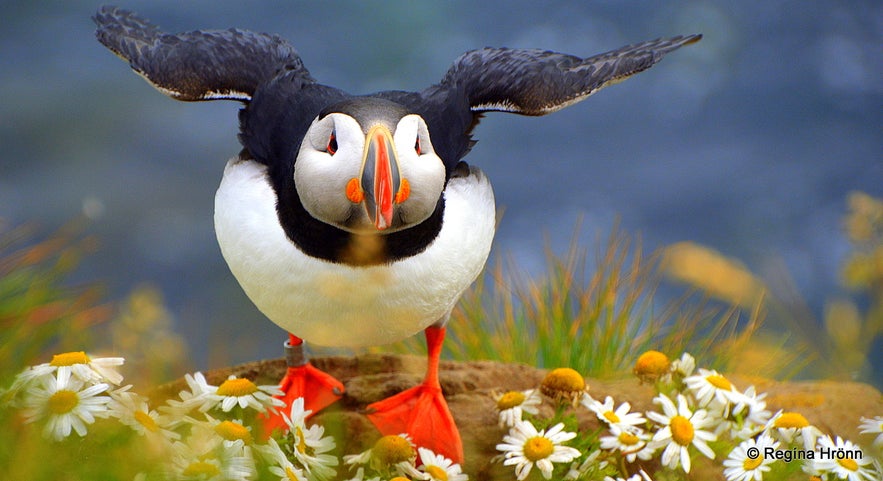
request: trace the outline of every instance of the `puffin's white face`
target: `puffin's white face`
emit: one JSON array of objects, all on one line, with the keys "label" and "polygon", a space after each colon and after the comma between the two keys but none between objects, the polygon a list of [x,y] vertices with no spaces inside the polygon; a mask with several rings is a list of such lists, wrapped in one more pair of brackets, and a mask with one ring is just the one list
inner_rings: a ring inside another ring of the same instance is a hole
[{"label": "puffin's white face", "polygon": [[305,208],[314,218],[348,231],[362,234],[395,232],[418,224],[428,218],[435,209],[444,187],[445,175],[444,165],[433,149],[426,124],[420,116],[415,114],[404,115],[393,127],[380,122],[362,127],[352,116],[341,113],[332,113],[312,123],[301,145],[295,165],[294,178],[297,191]]}]

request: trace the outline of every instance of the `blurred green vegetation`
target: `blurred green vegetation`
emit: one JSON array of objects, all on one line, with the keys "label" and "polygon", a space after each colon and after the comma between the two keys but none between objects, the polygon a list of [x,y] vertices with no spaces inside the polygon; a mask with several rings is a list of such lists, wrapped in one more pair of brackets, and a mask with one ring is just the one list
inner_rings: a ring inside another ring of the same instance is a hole
[{"label": "blurred green vegetation", "polygon": [[7,380],[26,366],[42,362],[53,352],[89,349],[93,344],[95,332],[89,328],[110,320],[112,309],[108,304],[101,302],[101,288],[96,284],[72,286],[66,284],[65,279],[76,267],[83,256],[96,250],[95,239],[83,235],[84,225],[81,221],[74,221],[42,239],[36,239],[36,227],[29,225],[11,227],[0,221],[0,380]]},{"label": "blurred green vegetation", "polygon": [[[748,372],[773,377],[788,377],[799,366],[805,351],[792,343],[771,343],[765,344],[782,362],[766,362],[762,370],[745,370],[742,353],[756,345],[765,314],[760,296],[745,310],[734,304],[711,303],[708,289],[690,289],[679,298],[664,304],[655,296],[661,280],[662,252],[644,254],[640,242],[615,227],[596,253],[592,267],[588,267],[588,251],[574,239],[564,256],[546,251],[547,273],[540,277],[531,277],[520,271],[515,259],[496,260],[489,273],[465,294],[451,316],[446,352],[450,357],[460,360],[486,359],[523,363],[549,368],[565,366],[595,378],[619,378],[630,375],[633,362],[640,353],[652,349],[664,351],[674,356],[688,350],[710,368],[730,372]],[[410,352],[422,352],[420,340],[410,339],[394,348]]]},{"label": "blurred green vegetation", "polygon": [[186,364],[186,347],[180,336],[173,332],[170,317],[157,290],[146,286],[135,289],[128,298],[118,303],[103,301],[103,290],[99,284],[71,285],[68,279],[83,258],[97,249],[96,239],[83,234],[88,224],[81,220],[75,220],[41,238],[35,225],[11,226],[0,221],[0,470],[3,479],[26,480],[131,480],[136,473],[148,470],[151,458],[143,455],[143,439],[126,426],[107,420],[98,419],[84,439],[74,435],[59,443],[46,441],[39,427],[25,424],[17,411],[7,407],[2,391],[10,386],[15,375],[27,367],[50,361],[54,354],[73,351],[112,352],[126,358],[129,368],[125,368],[127,381],[149,388],[183,374]]}]

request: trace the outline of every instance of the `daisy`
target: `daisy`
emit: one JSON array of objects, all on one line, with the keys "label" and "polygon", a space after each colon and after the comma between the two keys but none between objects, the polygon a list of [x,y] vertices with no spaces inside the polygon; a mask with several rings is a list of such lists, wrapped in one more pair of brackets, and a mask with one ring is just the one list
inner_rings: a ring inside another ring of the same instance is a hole
[{"label": "daisy", "polygon": [[656,450],[648,444],[651,436],[638,429],[624,429],[618,426],[610,426],[611,436],[605,436],[600,438],[600,448],[606,450],[618,450],[626,459],[630,463],[635,462],[636,459],[647,460],[651,459]]},{"label": "daisy", "polygon": [[74,375],[85,382],[98,383],[109,383],[114,385],[118,385],[123,381],[123,376],[116,371],[116,367],[123,365],[125,359],[121,357],[91,358],[83,352],[71,352],[55,355],[49,364],[52,366],[57,366],[59,370],[66,368],[71,369]]},{"label": "daisy", "polygon": [[221,466],[243,473],[247,472],[249,477],[254,477],[257,473],[254,441],[249,428],[243,425],[241,421],[219,420],[205,414],[205,420],[198,420],[187,417],[186,422],[191,426],[189,434],[183,442],[174,443],[179,448],[182,443],[189,449],[181,452],[199,458],[216,458]]},{"label": "daisy", "polygon": [[838,437],[834,440],[828,435],[818,438],[818,449],[816,459],[812,461],[814,468],[823,473],[827,472],[836,475],[838,479],[846,479],[850,481],[872,481],[879,480],[881,474],[873,464],[872,456],[863,456],[859,447],[851,442]]},{"label": "daisy", "polygon": [[127,386],[118,390],[110,392],[111,400],[108,405],[109,415],[118,419],[123,424],[129,426],[138,433],[157,443],[166,444],[180,439],[180,435],[170,429],[168,425],[169,421],[167,417],[159,415],[156,410],[151,410],[145,397],[128,391],[132,386]]},{"label": "daisy", "polygon": [[861,419],[862,423],[859,427],[863,429],[859,433],[868,434],[875,434],[877,435],[873,443],[874,446],[879,448],[883,446],[883,416],[876,416],[870,419],[863,417]]},{"label": "daisy", "polygon": [[188,440],[189,444],[197,451],[202,452],[212,451],[222,447],[232,454],[253,460],[254,456],[252,449],[254,445],[254,439],[251,433],[251,427],[245,426],[241,420],[218,420],[205,413],[205,420],[201,421],[190,418],[185,418],[192,426]]},{"label": "daisy", "polygon": [[418,448],[418,453],[421,464],[420,470],[417,474],[427,481],[468,481],[468,476],[462,473],[460,465],[441,455],[436,455],[430,450],[423,448]]},{"label": "daisy", "polygon": [[170,466],[173,479],[178,479],[184,481],[224,481],[233,479],[242,480],[253,479],[256,475],[254,460],[241,455],[241,450],[239,446],[233,446],[227,447],[220,445],[205,452],[200,442],[191,443],[193,435],[185,442],[177,442],[173,444],[174,452],[172,456]]},{"label": "daisy", "polygon": [[810,451],[814,448],[817,439],[822,436],[822,432],[817,428],[809,423],[807,419],[801,414],[794,412],[788,412],[778,411],[765,426],[764,430],[769,432],[776,438],[789,444],[797,440],[801,440],[805,449]]},{"label": "daisy", "polygon": [[700,368],[698,374],[684,378],[684,382],[688,389],[693,395],[700,407],[708,407],[723,411],[726,406],[736,402],[736,398],[738,393],[730,381],[716,371]]},{"label": "daisy", "polygon": [[58,370],[57,376],[47,376],[39,377],[40,385],[27,388],[23,413],[28,423],[42,419],[46,419],[43,435],[58,441],[70,435],[72,428],[81,437],[87,433],[86,424],[92,424],[97,417],[108,417],[109,413],[107,405],[111,398],[103,394],[110,386],[104,382],[86,387],[81,379],[73,378],[70,370]]},{"label": "daisy", "polygon": [[[8,389],[0,391],[0,405],[7,405],[14,408],[22,408],[22,394],[26,392],[29,388],[37,385],[41,385],[45,382],[50,381],[54,382],[56,369],[49,367],[48,363],[38,366],[28,367],[17,375]],[[47,378],[42,381],[41,378]]]},{"label": "daisy", "polygon": [[665,354],[654,350],[649,350],[639,356],[633,368],[633,373],[643,382],[651,383],[660,380],[665,382],[669,379],[671,374],[671,362]]},{"label": "daisy", "polygon": [[757,394],[754,386],[750,386],[744,393],[738,393],[734,398],[735,403],[731,409],[731,417],[734,417],[736,422],[732,423],[731,436],[736,439],[745,439],[752,437],[764,427],[768,423],[772,413],[766,409],[766,403],[764,400],[766,393]]},{"label": "daisy", "polygon": [[188,416],[194,409],[198,409],[202,410],[202,406],[207,406],[205,411],[211,409],[216,403],[218,399],[210,397],[215,395],[218,387],[208,384],[204,376],[200,371],[193,374],[185,374],[184,379],[189,389],[180,391],[179,396],[180,401],[170,399],[166,401],[165,405],[160,407],[159,411],[166,415],[171,419],[182,420]]},{"label": "daisy", "polygon": [[[575,480],[584,478],[588,475],[590,471],[599,472],[608,466],[608,461],[604,460],[598,460],[601,454],[601,450],[595,450],[583,460],[573,462],[568,472],[564,477],[565,480]],[[593,479],[590,475],[587,479]]]},{"label": "daisy", "polygon": [[414,466],[417,455],[415,446],[407,434],[387,435],[377,440],[373,447],[358,455],[344,456],[344,462],[348,464],[368,464],[373,470],[388,472],[392,470],[400,475],[412,474],[416,471]]},{"label": "daisy", "polygon": [[264,456],[265,460],[269,465],[268,471],[275,476],[279,476],[280,481],[307,481],[307,476],[300,467],[295,466],[286,455],[275,439],[269,438],[267,444],[258,447],[259,452]]},{"label": "daisy", "polygon": [[639,413],[629,413],[630,405],[627,401],[623,403],[614,411],[614,402],[611,396],[606,397],[603,404],[598,401],[593,399],[589,396],[583,396],[582,404],[595,413],[599,420],[603,421],[612,427],[617,427],[623,430],[628,430],[632,428],[646,423],[646,419]]},{"label": "daisy", "polygon": [[260,412],[265,412],[269,409],[286,406],[283,400],[273,396],[282,396],[283,392],[278,386],[270,385],[258,386],[248,379],[244,378],[238,378],[233,374],[218,386],[214,393],[206,394],[207,401],[200,409],[204,412],[218,405],[222,411],[228,412],[238,405],[242,409],[249,407]]},{"label": "daisy", "polygon": [[324,427],[317,425],[306,428],[305,420],[313,411],[304,409],[304,398],[298,398],[292,404],[289,414],[283,413],[283,419],[288,428],[288,433],[285,438],[287,442],[284,446],[304,468],[310,479],[326,480],[336,476],[336,470],[332,467],[338,465],[339,461],[336,457],[327,453],[335,448],[335,442],[333,438],[324,436]]},{"label": "daisy", "polygon": [[573,369],[569,368],[556,368],[549,372],[545,377],[541,383],[540,388],[541,393],[561,403],[576,406],[580,401],[584,393],[588,391],[588,387],[583,376]]},{"label": "daisy", "polygon": [[536,389],[531,389],[524,391],[510,391],[500,395],[495,395],[496,406],[499,411],[499,423],[500,427],[512,427],[517,421],[521,421],[524,411],[534,415],[538,414],[537,406],[541,405],[542,399]]},{"label": "daisy", "polygon": [[715,455],[706,442],[716,440],[716,435],[701,429],[710,425],[714,424],[714,420],[708,417],[707,412],[703,409],[698,409],[692,413],[684,396],[679,393],[677,406],[666,396],[661,394],[654,398],[654,403],[661,405],[664,413],[648,412],[647,416],[664,427],[656,432],[651,443],[654,449],[667,445],[662,455],[662,464],[672,469],[676,469],[679,463],[687,474],[691,470],[690,457],[688,449],[690,445],[694,446],[704,455],[713,460]]},{"label": "daisy", "polygon": [[560,423],[546,430],[537,431],[531,423],[526,421],[520,421],[511,428],[509,434],[505,436],[502,443],[497,445],[496,449],[504,452],[504,465],[515,465],[516,478],[520,481],[526,478],[535,464],[542,473],[545,479],[551,479],[553,463],[562,463],[571,462],[582,454],[574,448],[560,445],[576,437],[576,433],[563,431],[564,425]]},{"label": "daisy", "polygon": [[690,354],[685,352],[682,355],[680,359],[674,360],[671,364],[671,369],[673,373],[677,374],[683,378],[685,378],[692,375],[696,366],[695,359]]},{"label": "daisy", "polygon": [[766,458],[763,453],[768,449],[778,449],[780,443],[772,439],[768,434],[764,433],[756,439],[747,439],[732,450],[728,457],[723,463],[725,467],[724,474],[728,481],[761,481],[763,474],[771,469],[769,465],[776,461],[774,457]]},{"label": "daisy", "polygon": [[87,385],[106,383],[118,385],[122,382],[123,378],[114,368],[123,364],[124,358],[91,358],[83,352],[79,351],[54,355],[52,361],[27,368],[17,375],[12,385],[4,394],[4,399],[12,402],[19,393],[26,391],[28,387],[41,383],[40,379],[49,376],[55,376],[59,370],[66,371]]}]

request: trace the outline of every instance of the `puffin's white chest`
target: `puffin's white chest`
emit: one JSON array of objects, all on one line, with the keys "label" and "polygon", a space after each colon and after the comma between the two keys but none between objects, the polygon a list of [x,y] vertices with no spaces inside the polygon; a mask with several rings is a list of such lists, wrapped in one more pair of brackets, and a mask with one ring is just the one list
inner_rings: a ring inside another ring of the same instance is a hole
[{"label": "puffin's white chest", "polygon": [[270,320],[297,336],[319,345],[340,346],[374,345],[397,341],[414,334],[436,322],[446,320],[463,291],[476,279],[488,257],[494,232],[495,210],[492,190],[485,176],[479,172],[464,178],[452,178],[445,191],[445,209],[442,228],[437,238],[420,254],[382,266],[355,267],[330,262],[307,256],[288,239],[279,222],[275,207],[277,198],[265,175],[265,167],[257,163],[235,159],[228,162],[215,201],[215,228],[221,251],[231,270],[251,300]]}]

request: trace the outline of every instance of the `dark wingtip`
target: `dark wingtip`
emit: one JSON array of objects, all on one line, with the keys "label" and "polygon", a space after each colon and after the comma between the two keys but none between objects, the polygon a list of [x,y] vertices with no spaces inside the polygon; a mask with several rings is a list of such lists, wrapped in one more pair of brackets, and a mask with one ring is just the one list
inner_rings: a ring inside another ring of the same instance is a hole
[{"label": "dark wingtip", "polygon": [[685,41],[682,45],[688,45],[699,42],[703,37],[703,34],[692,34],[694,35],[687,36]]}]

